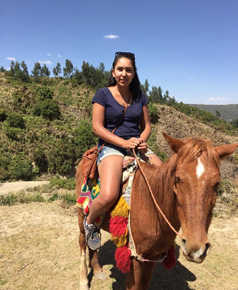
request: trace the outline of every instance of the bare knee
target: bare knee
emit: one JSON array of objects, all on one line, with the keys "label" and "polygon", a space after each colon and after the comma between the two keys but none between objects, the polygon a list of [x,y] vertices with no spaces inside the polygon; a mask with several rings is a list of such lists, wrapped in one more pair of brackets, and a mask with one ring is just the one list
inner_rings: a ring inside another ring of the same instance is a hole
[{"label": "bare knee", "polygon": [[110,208],[116,201],[118,197],[119,192],[112,191],[108,191],[104,192],[101,191],[99,195],[99,200],[98,200],[101,204],[106,210],[110,209]]}]

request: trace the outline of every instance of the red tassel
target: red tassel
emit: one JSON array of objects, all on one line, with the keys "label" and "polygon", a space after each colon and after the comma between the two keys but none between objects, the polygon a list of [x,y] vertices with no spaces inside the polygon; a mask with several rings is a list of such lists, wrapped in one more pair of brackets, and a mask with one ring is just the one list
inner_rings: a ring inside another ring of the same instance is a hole
[{"label": "red tassel", "polygon": [[114,237],[124,235],[126,233],[127,229],[128,218],[125,218],[116,216],[116,217],[110,219],[109,230],[109,231]]},{"label": "red tassel", "polygon": [[118,269],[123,273],[128,273],[130,271],[131,263],[131,252],[129,248],[128,250],[128,245],[121,247],[116,249],[115,256],[116,266],[117,264]]},{"label": "red tassel", "polygon": [[164,260],[163,262],[165,269],[170,269],[174,267],[176,263],[175,247],[173,246],[171,246],[168,251],[167,256]]}]

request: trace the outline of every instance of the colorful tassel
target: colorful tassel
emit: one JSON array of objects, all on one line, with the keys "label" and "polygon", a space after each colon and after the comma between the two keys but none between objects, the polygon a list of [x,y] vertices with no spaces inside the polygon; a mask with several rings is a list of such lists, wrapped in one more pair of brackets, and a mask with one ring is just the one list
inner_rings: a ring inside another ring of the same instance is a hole
[{"label": "colorful tassel", "polygon": [[176,263],[176,259],[175,246],[171,246],[168,251],[167,253],[167,257],[164,259],[163,264],[165,269],[170,269],[174,267]]},{"label": "colorful tassel", "polygon": [[128,273],[130,271],[131,263],[131,252],[127,245],[116,249],[115,256],[116,264],[118,268],[123,273]]}]

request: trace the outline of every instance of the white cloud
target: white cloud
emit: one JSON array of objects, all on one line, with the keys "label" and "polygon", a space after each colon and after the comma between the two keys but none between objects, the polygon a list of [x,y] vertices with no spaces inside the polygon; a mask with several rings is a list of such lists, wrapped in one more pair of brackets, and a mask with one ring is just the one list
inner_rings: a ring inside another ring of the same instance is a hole
[{"label": "white cloud", "polygon": [[37,61],[41,64],[52,65],[53,63],[52,62],[48,60],[46,61],[39,61],[41,60]]},{"label": "white cloud", "polygon": [[16,61],[16,58],[12,57],[6,57],[6,59],[12,61]]},{"label": "white cloud", "polygon": [[48,53],[47,52],[47,56],[52,56],[52,54]]},{"label": "white cloud", "polygon": [[59,53],[58,56],[60,59],[62,57]]},{"label": "white cloud", "polygon": [[222,103],[226,101],[226,98],[224,97],[210,97],[209,99],[208,97],[208,102],[217,103]]},{"label": "white cloud", "polygon": [[109,35],[105,35],[104,38],[109,39],[116,39],[120,37],[118,35],[110,34]]}]

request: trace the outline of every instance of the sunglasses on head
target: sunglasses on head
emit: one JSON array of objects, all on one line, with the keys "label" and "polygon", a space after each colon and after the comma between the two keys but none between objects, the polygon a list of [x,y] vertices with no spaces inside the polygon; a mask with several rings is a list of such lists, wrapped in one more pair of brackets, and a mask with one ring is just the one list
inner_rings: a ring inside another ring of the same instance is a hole
[{"label": "sunglasses on head", "polygon": [[116,51],[115,56],[121,56],[119,55],[123,56],[126,56],[135,58],[135,54],[134,53],[126,52],[117,52]]}]

